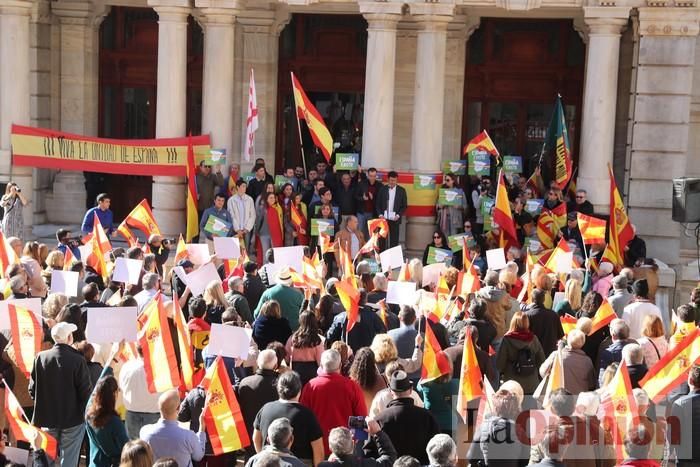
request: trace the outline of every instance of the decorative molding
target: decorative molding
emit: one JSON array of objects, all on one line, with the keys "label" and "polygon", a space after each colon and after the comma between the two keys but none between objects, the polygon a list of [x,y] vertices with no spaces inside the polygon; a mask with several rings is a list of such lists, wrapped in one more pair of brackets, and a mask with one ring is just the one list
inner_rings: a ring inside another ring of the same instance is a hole
[{"label": "decorative molding", "polygon": [[33,2],[28,0],[0,0],[0,15],[30,16]]},{"label": "decorative molding", "polygon": [[542,0],[495,0],[496,6],[504,9],[508,11],[527,11],[540,8],[542,5]]},{"label": "decorative molding", "polygon": [[193,12],[191,8],[179,6],[154,6],[153,8],[158,15],[158,23],[176,23],[178,24],[187,23],[189,15]]},{"label": "decorative molding", "polygon": [[59,18],[60,25],[79,25],[90,26],[96,29],[100,25],[112,7],[104,3],[92,3],[76,1],[51,1],[51,12]]},{"label": "decorative molding", "polygon": [[697,36],[700,32],[700,9],[688,7],[663,8],[653,7],[638,7],[639,17],[639,35],[644,36]]}]

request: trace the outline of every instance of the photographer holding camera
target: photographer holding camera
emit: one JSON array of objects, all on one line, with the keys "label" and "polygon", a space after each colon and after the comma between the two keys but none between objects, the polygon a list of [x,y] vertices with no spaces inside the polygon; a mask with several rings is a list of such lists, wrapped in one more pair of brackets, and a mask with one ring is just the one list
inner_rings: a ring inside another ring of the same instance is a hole
[{"label": "photographer holding camera", "polygon": [[156,269],[159,275],[163,276],[163,266],[168,259],[170,252],[171,245],[173,244],[173,240],[165,238],[158,234],[151,234],[148,239],[148,245],[152,254],[155,256],[156,264]]},{"label": "photographer holding camera", "polygon": [[22,208],[28,204],[28,200],[23,195],[18,185],[14,182],[9,182],[6,187],[5,193],[2,197],[0,203],[4,210],[4,214],[1,225],[5,238],[14,237],[23,238],[23,227],[24,229]]},{"label": "photographer holding camera", "polygon": [[[375,420],[362,417],[349,417],[348,424],[350,428],[342,427],[333,428],[330,432],[328,442],[332,453],[326,461],[320,463],[318,467],[336,467],[340,466],[351,467],[390,467],[397,458],[397,453],[388,435],[382,431],[380,426]],[[370,436],[378,454],[377,458],[369,457],[367,452],[363,452],[361,443]]]},{"label": "photographer holding camera", "polygon": [[76,260],[81,260],[80,251],[78,247],[82,244],[81,243],[80,238],[76,239],[71,237],[71,231],[62,228],[56,231],[56,237],[58,244],[56,249],[65,255],[67,250],[69,249]]}]

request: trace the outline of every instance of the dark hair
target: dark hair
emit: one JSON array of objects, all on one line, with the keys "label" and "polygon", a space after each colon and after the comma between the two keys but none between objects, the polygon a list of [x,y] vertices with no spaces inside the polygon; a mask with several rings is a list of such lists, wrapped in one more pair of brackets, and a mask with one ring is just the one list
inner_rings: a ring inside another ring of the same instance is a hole
[{"label": "dark hair", "polygon": [[282,373],[277,380],[276,387],[278,395],[281,399],[290,400],[297,396],[301,392],[302,384],[300,377],[295,371],[289,371],[288,372]]},{"label": "dark hair", "polygon": [[323,186],[325,187],[320,188],[318,191],[319,196],[322,196],[331,191],[329,187]]},{"label": "dark hair", "polygon": [[203,298],[198,296],[194,298],[189,301],[189,310],[191,315],[198,318],[202,318],[206,312],[207,306]]},{"label": "dark hair", "polygon": [[320,332],[318,320],[313,312],[309,311],[304,311],[299,316],[299,328],[293,333],[291,343],[294,348],[312,348],[318,346],[322,341],[319,332]]},{"label": "dark hair", "polygon": [[80,341],[84,335],[85,326],[82,317],[82,310],[78,304],[72,303],[67,304],[60,310],[55,319],[57,323],[64,322],[74,324],[78,329],[73,332],[74,341]]},{"label": "dark hair", "polygon": [[84,340],[73,344],[74,348],[83,355],[87,363],[91,362],[95,352],[93,345]]},{"label": "dark hair", "polygon": [[152,467],[178,467],[178,463],[177,462],[174,458],[170,457],[164,457],[159,459],[154,462]]},{"label": "dark hair", "polygon": [[113,416],[118,416],[116,409],[116,395],[118,388],[118,384],[116,380],[113,376],[109,375],[98,380],[94,390],[91,404],[86,413],[86,419],[93,427],[98,428],[105,426],[109,419]]},{"label": "dark hair", "polygon": [[239,178],[236,182],[236,187],[240,187],[242,185],[247,185],[248,182],[244,179],[243,178]]},{"label": "dark hair", "polygon": [[126,255],[128,259],[137,259],[142,257],[143,255],[143,250],[141,250],[141,248],[134,246],[135,247],[131,247],[127,250]]},{"label": "dark hair", "polygon": [[222,324],[226,324],[237,325],[241,324],[241,318],[237,311],[235,307],[230,306],[225,309],[226,310],[222,313],[221,318]]},{"label": "dark hair", "polygon": [[255,173],[260,169],[263,168],[264,170],[265,166],[264,164],[256,163],[253,167],[252,172]]},{"label": "dark hair", "polygon": [[534,303],[539,306],[543,305],[545,301],[546,292],[543,289],[535,288],[532,293],[532,297],[533,303]]},{"label": "dark hair", "polygon": [[639,279],[633,283],[633,292],[635,296],[640,297],[644,299],[648,299],[649,291],[648,283],[646,279]]},{"label": "dark hair", "polygon": [[125,444],[122,450],[120,460],[120,465],[132,467],[152,467],[153,461],[153,453],[149,445],[145,441],[138,439],[129,441]]},{"label": "dark hair", "polygon": [[59,243],[66,239],[69,236],[70,232],[68,229],[61,228],[56,231],[56,238]]},{"label": "dark hair", "polygon": [[696,388],[700,388],[700,365],[693,365],[690,370],[689,373],[689,380],[692,385]]},{"label": "dark hair", "polygon": [[387,175],[387,178],[398,178],[398,174],[397,172],[392,170],[393,171],[389,171]]},{"label": "dark hair", "polygon": [[93,283],[90,283],[85,285],[82,289],[83,296],[86,301],[93,301],[97,299],[100,293],[97,284]]},{"label": "dark hair", "polygon": [[73,272],[80,272],[84,271],[85,268],[83,263],[79,261],[76,261],[71,265],[70,270]]},{"label": "dark hair", "polygon": [[485,300],[479,297],[475,297],[472,301],[469,306],[469,315],[471,319],[481,320],[485,319],[487,308],[487,304]]},{"label": "dark hair", "polygon": [[215,194],[215,199],[220,198],[224,199],[227,197],[222,193],[220,192]]},{"label": "dark hair", "polygon": [[445,235],[441,230],[435,230],[433,234],[432,243],[432,244],[436,243],[434,238],[435,234],[438,234],[442,241],[442,244],[443,248],[447,247],[448,243],[447,237]]},{"label": "dark hair", "polygon": [[368,347],[361,347],[354,355],[353,361],[349,373],[349,377],[359,385],[363,389],[373,389],[378,378],[375,357],[373,351]]},{"label": "dark hair", "polygon": [[96,198],[96,202],[99,203],[105,200],[106,199],[110,199],[109,195],[106,193],[99,193]]},{"label": "dark hair", "polygon": [[286,360],[287,354],[285,345],[278,341],[273,341],[267,345],[266,349],[273,350],[277,357],[278,366],[280,366],[282,362]]},{"label": "dark hair", "polygon": [[592,319],[603,301],[602,296],[598,293],[594,291],[589,291],[585,296],[582,303],[580,311],[582,316],[587,317]]},{"label": "dark hair", "polygon": [[132,295],[124,295],[121,300],[119,304],[120,307],[131,307],[138,306],[138,303]]},{"label": "dark hair", "polygon": [[552,412],[560,417],[567,417],[572,415],[574,411],[576,402],[576,398],[575,398],[563,388],[558,388],[551,393],[550,398],[550,403]]},{"label": "dark hair", "polygon": [[397,458],[394,463],[392,467],[421,467],[421,463],[415,458],[409,455],[404,455]]},{"label": "dark hair", "polygon": [[681,322],[685,323],[689,323],[694,322],[696,318],[695,313],[695,309],[689,305],[685,304],[678,307],[676,313]]},{"label": "dark hair", "polygon": [[252,261],[247,261],[244,265],[244,272],[247,274],[251,274],[258,270],[258,267],[256,263]]},{"label": "dark hair", "polygon": [[319,301],[316,307],[316,313],[319,326],[321,330],[326,331],[330,328],[334,318],[333,312],[333,308],[335,303],[333,296],[329,294],[326,294],[321,296]]},{"label": "dark hair", "polygon": [[403,305],[399,313],[399,318],[401,322],[407,324],[411,324],[415,322],[416,318],[416,314],[415,310],[412,306],[408,305]]}]

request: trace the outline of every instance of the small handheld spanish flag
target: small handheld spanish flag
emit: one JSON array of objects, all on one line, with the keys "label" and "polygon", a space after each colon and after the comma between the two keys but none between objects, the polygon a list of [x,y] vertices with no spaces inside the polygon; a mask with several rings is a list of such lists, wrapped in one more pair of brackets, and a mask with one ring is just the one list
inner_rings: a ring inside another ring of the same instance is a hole
[{"label": "small handheld spanish flag", "polygon": [[38,435],[40,439],[39,446],[46,452],[47,456],[54,460],[57,456],[57,440],[42,430],[30,424],[23,410],[18,401],[6,382],[5,383],[5,411],[10,428],[14,437],[18,440],[31,443]]}]

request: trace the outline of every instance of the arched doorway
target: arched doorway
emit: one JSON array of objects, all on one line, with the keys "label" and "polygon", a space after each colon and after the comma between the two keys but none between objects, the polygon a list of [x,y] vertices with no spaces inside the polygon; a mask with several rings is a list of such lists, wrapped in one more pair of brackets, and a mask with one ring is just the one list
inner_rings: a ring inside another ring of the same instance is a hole
[{"label": "arched doorway", "polygon": [[[151,8],[113,7],[100,27],[99,76],[99,136],[122,139],[154,138],[156,121],[158,30],[158,14]],[[202,80],[203,64],[203,33],[201,27],[190,16],[188,29],[187,90],[187,131],[198,135],[201,131]],[[105,191],[113,195],[112,206],[116,219],[122,219],[143,198],[151,199],[152,178],[142,176],[95,174],[86,174],[98,180]]]},{"label": "arched doorway", "polygon": [[524,170],[528,175],[534,169],[549,123],[557,94],[561,94],[565,107],[568,131],[575,163],[578,159],[585,59],[585,45],[573,27],[572,20],[538,20],[483,18],[480,26],[470,38],[467,47],[463,119],[463,144],[483,130],[487,130],[502,155],[519,155],[523,157]]}]

